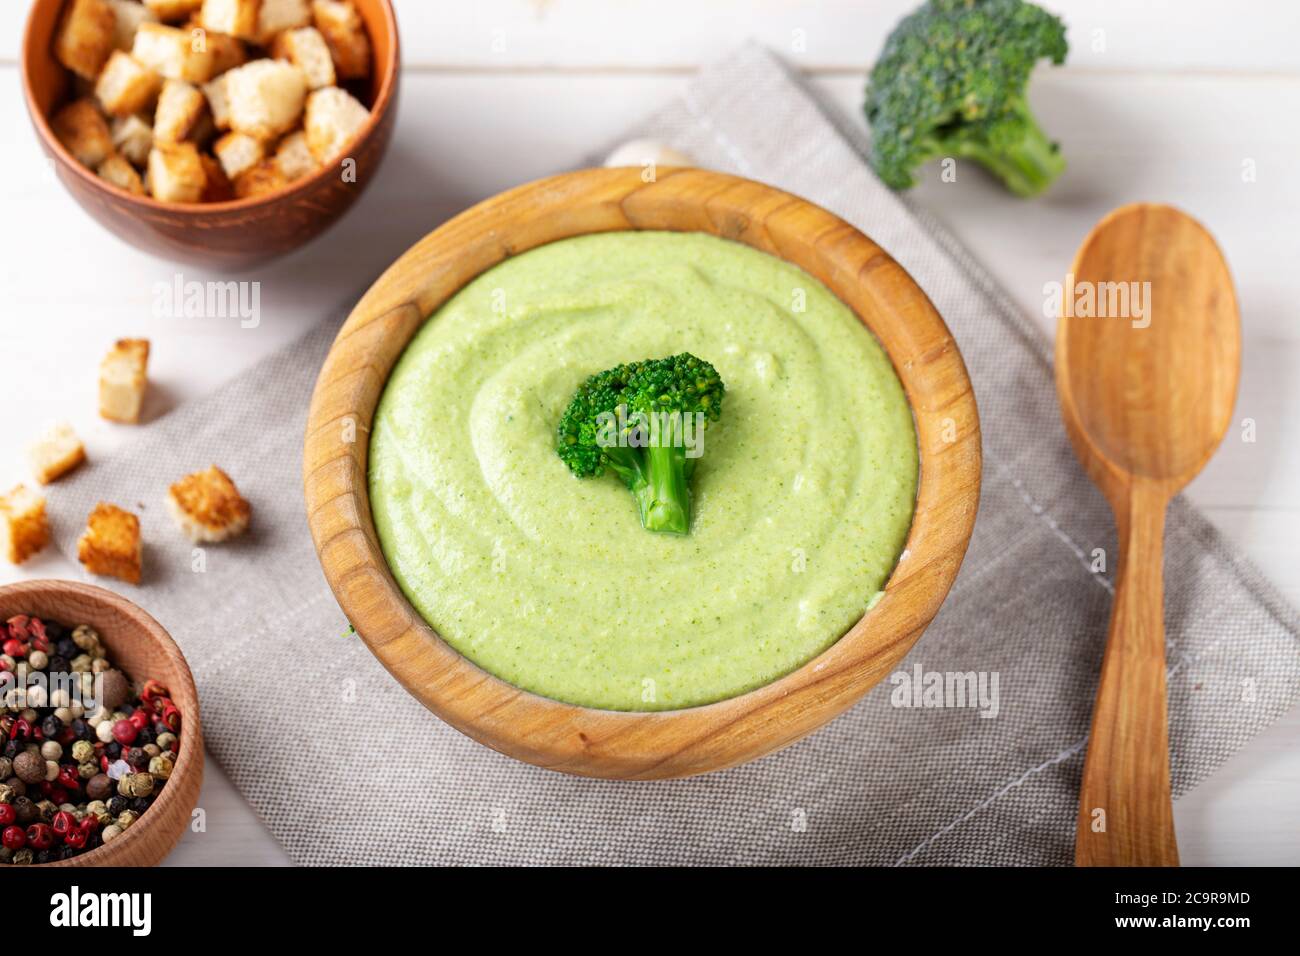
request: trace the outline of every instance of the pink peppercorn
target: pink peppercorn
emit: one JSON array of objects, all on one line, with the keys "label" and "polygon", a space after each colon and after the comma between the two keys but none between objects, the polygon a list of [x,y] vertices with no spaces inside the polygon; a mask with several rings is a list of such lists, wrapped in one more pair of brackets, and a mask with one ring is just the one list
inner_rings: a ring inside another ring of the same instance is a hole
[{"label": "pink peppercorn", "polygon": [[0,842],[5,848],[16,851],[22,849],[26,844],[26,834],[22,827],[14,825],[5,828],[0,836]]},{"label": "pink peppercorn", "polygon": [[27,845],[32,849],[39,850],[49,849],[55,843],[55,835],[52,828],[48,824],[42,823],[37,823],[28,827],[26,834]]},{"label": "pink peppercorn", "polygon": [[117,742],[124,746],[128,746],[134,742],[138,734],[138,729],[130,720],[124,719],[114,723],[112,729],[112,735]]}]

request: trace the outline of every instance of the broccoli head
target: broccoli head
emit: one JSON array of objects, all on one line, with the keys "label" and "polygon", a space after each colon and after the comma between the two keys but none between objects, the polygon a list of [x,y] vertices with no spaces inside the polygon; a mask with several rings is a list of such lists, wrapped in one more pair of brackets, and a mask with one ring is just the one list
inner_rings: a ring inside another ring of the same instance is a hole
[{"label": "broccoli head", "polygon": [[1056,144],[1048,139],[1031,113],[1024,94],[1030,74],[1039,58],[1062,64],[1069,49],[1061,19],[1025,0],[930,0],[900,22],[889,37],[870,78],[864,109],[873,135],[871,162],[878,174],[893,189],[913,186],[915,168],[936,157],[962,157],[976,161],[998,176],[1018,196],[1033,196],[1043,191],[1063,171],[1065,163]]},{"label": "broccoli head", "polygon": [[651,531],[685,534],[690,529],[690,481],[702,447],[700,431],[711,421],[719,421],[725,387],[716,369],[708,362],[686,353],[669,357],[629,363],[592,375],[578,388],[562,416],[557,431],[557,454],[578,478],[598,477],[610,471],[622,480],[636,500],[643,527]]}]

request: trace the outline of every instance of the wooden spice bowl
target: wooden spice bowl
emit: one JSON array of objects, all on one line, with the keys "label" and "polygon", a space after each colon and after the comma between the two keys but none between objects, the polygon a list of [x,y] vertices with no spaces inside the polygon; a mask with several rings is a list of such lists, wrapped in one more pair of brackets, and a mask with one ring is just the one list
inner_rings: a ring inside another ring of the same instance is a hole
[{"label": "wooden spice bowl", "polygon": [[57,621],[71,628],[84,623],[98,631],[113,664],[124,672],[137,692],[145,680],[155,679],[167,687],[182,716],[179,753],[170,778],[153,804],[118,838],[91,851],[44,867],[153,866],[161,862],[179,841],[189,825],[203,783],[204,747],[197,691],[185,657],[164,628],[151,616],[123,596],[99,587],[63,580],[33,580],[0,587],[0,621],[21,614]]},{"label": "wooden spice bowl", "polygon": [[355,161],[355,178],[345,182],[338,160],[272,193],[223,203],[164,203],[147,196],[138,196],[111,184],[78,162],[53,134],[49,119],[67,100],[73,85],[71,75],[53,55],[52,43],[65,0],[33,0],[22,42],[20,72],[28,111],[36,134],[57,176],[78,203],[104,227],[139,249],[168,259],[214,267],[242,269],[261,264],[304,245],[338,220],[373,180],[392,135],[398,96],[400,56],[396,18],[389,0],[354,0],[372,42],[372,69],[369,96],[362,99],[370,109],[370,118],[346,152],[346,158]]},{"label": "wooden spice bowl", "polygon": [[[323,365],[310,408],[305,442],[304,477],[308,519],[324,573],[349,621],[388,670],[431,711],[474,739],[511,756],[549,769],[587,776],[632,779],[683,777],[741,764],[796,741],[847,709],[897,665],[933,618],[953,583],[973,529],[979,496],[982,448],[976,403],[963,361],[944,322],[916,283],[886,252],[855,228],[814,204],[765,185],[712,171],[659,168],[656,182],[643,182],[640,169],[583,170],[524,185],[473,207],[422,239],[381,276],[348,317]],[[809,663],[769,685],[718,703],[674,711],[620,712],[575,706],[529,693],[486,673],[445,643],[410,605],[389,571],[375,532],[367,490],[368,437],[377,402],[397,358],[429,315],[471,279],[512,255],[549,242],[582,234],[639,229],[701,232],[734,240],[792,262],[825,284],[862,319],[888,352],[913,409],[921,456],[918,500],[905,551],[880,600],[839,641]]]}]

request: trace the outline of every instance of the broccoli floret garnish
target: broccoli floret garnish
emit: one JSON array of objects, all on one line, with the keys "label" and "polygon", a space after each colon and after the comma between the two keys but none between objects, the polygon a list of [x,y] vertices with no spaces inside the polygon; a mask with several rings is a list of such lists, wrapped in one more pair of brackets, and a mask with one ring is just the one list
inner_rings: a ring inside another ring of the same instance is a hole
[{"label": "broccoli floret garnish", "polygon": [[891,34],[871,74],[864,110],[873,131],[871,164],[887,185],[899,190],[913,185],[915,168],[937,157],[962,157],[976,161],[998,176],[1018,196],[1033,196],[1043,191],[1066,167],[1057,145],[1048,139],[1029,110],[1025,92],[1030,73],[1039,58],[1062,64],[1069,49],[1062,20],[1025,0],[930,0],[901,21]]},{"label": "broccoli floret garnish", "polygon": [[557,429],[557,454],[578,478],[599,477],[609,470],[619,477],[634,495],[643,527],[651,531],[687,534],[690,522],[690,481],[702,447],[701,431],[709,421],[719,421],[725,387],[713,364],[684,352],[671,357],[628,363],[593,375],[579,387],[562,416]]}]

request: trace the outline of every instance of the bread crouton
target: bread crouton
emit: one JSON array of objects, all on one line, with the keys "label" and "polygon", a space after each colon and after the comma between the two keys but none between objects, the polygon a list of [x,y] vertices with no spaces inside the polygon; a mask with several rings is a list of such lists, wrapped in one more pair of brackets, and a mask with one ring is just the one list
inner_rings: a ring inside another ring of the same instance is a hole
[{"label": "bread crouton", "polygon": [[95,87],[95,94],[104,110],[112,116],[123,117],[144,111],[151,105],[158,94],[163,81],[161,76],[137,61],[131,55],[114,50],[99,77]]},{"label": "bread crouton", "polygon": [[308,26],[312,21],[312,15],[308,0],[261,0],[258,11],[257,37],[256,42],[260,45],[269,47],[281,32]]},{"label": "bread crouton", "polygon": [[106,0],[71,0],[66,6],[54,42],[54,53],[59,62],[78,76],[87,79],[95,79],[114,48],[116,17]]},{"label": "bread crouton", "polygon": [[203,85],[202,89],[208,102],[209,112],[217,129],[221,130],[230,129],[230,111],[226,85],[226,76],[222,75],[217,77]]},{"label": "bread crouton", "polygon": [[186,476],[170,486],[167,502],[168,510],[183,533],[192,541],[198,543],[218,543],[239,535],[248,527],[251,515],[251,506],[240,494],[234,483],[225,472],[213,465],[209,469]]},{"label": "bread crouton", "polygon": [[336,75],[332,57],[323,36],[313,26],[283,32],[276,39],[271,49],[273,56],[293,63],[303,70],[310,91],[336,85]]},{"label": "bread crouton", "polygon": [[186,140],[195,129],[205,114],[207,100],[196,86],[180,80],[168,79],[164,84],[158,102],[153,128],[155,141],[176,143]]},{"label": "bread crouton", "polygon": [[258,17],[260,0],[204,0],[199,18],[205,29],[251,41],[257,40]]},{"label": "bread crouton", "polygon": [[200,157],[205,175],[205,184],[200,198],[201,202],[207,203],[228,201],[234,198],[234,189],[233,185],[225,173],[219,161],[204,152]]},{"label": "bread crouton", "polygon": [[296,131],[283,138],[277,146],[274,160],[281,173],[289,180],[294,180],[307,175],[314,171],[318,165],[307,144],[306,135],[303,131]]},{"label": "bread crouton", "polygon": [[97,175],[116,186],[136,195],[144,195],[145,191],[142,179],[133,165],[125,157],[115,152],[105,159],[96,169]]},{"label": "bread crouton", "polygon": [[349,93],[337,87],[329,87],[312,93],[308,98],[306,107],[305,130],[308,145],[314,157],[322,164],[331,162],[339,157],[368,119],[369,111]]},{"label": "bread crouton", "polygon": [[342,80],[362,79],[370,75],[371,52],[369,38],[358,12],[350,0],[313,0],[312,9],[314,26],[323,36],[331,52],[338,77]]},{"label": "bread crouton", "polygon": [[247,170],[261,162],[265,157],[265,148],[262,141],[241,132],[230,132],[218,139],[213,146],[213,151],[227,177],[234,179]]},{"label": "bread crouton", "polygon": [[214,54],[208,49],[205,38],[193,36],[189,31],[155,23],[143,23],[137,31],[131,54],[138,61],[166,78],[183,80],[192,83],[203,83],[209,80],[213,74]]},{"label": "bread crouton", "polygon": [[153,135],[152,127],[138,116],[132,115],[114,120],[111,131],[112,143],[117,152],[138,168],[143,168],[147,163],[149,152],[152,147]]},{"label": "bread crouton", "polygon": [[289,184],[289,179],[280,170],[272,158],[261,162],[240,174],[234,181],[235,196],[241,199],[264,195],[282,189]]},{"label": "bread crouton", "polygon": [[97,167],[113,150],[111,134],[105,117],[93,99],[85,98],[74,101],[63,108],[51,119],[51,127],[56,137],[82,165],[92,168]]},{"label": "bread crouton", "polygon": [[183,21],[202,7],[202,0],[143,0],[143,4],[162,21],[172,23]]},{"label": "bread crouton", "polygon": [[148,183],[150,192],[154,198],[165,202],[192,203],[200,200],[205,184],[205,172],[196,146],[192,142],[170,143],[156,141],[150,152],[148,163]]},{"label": "bread crouton", "polygon": [[289,63],[263,58],[225,73],[231,128],[263,140],[270,140],[296,127],[302,113],[307,91],[305,76],[299,68]]},{"label": "bread crouton", "polygon": [[205,34],[206,45],[213,58],[211,76],[216,77],[248,61],[248,53],[245,44],[237,37],[209,30]]},{"label": "bread crouton", "polygon": [[99,411],[102,418],[123,423],[138,423],[142,403],[147,384],[147,365],[150,348],[149,340],[144,339],[122,339],[117,341],[101,362],[99,380]]},{"label": "bread crouton", "polygon": [[115,577],[132,584],[139,584],[142,572],[142,543],[139,520],[135,515],[109,503],[99,502],[88,516],[86,530],[78,540],[78,559],[92,574]]},{"label": "bread crouton", "polygon": [[38,483],[47,485],[85,462],[84,446],[68,423],[59,423],[49,427],[37,441],[28,446],[27,452],[29,464]]},{"label": "bread crouton", "polygon": [[158,17],[145,6],[136,0],[107,0],[115,16],[114,49],[129,53],[133,46],[135,33],[143,22],[158,22]]},{"label": "bread crouton", "polygon": [[45,512],[45,498],[23,485],[18,485],[6,494],[0,496],[0,551],[11,564],[20,564],[44,548],[49,542],[50,534]]}]

